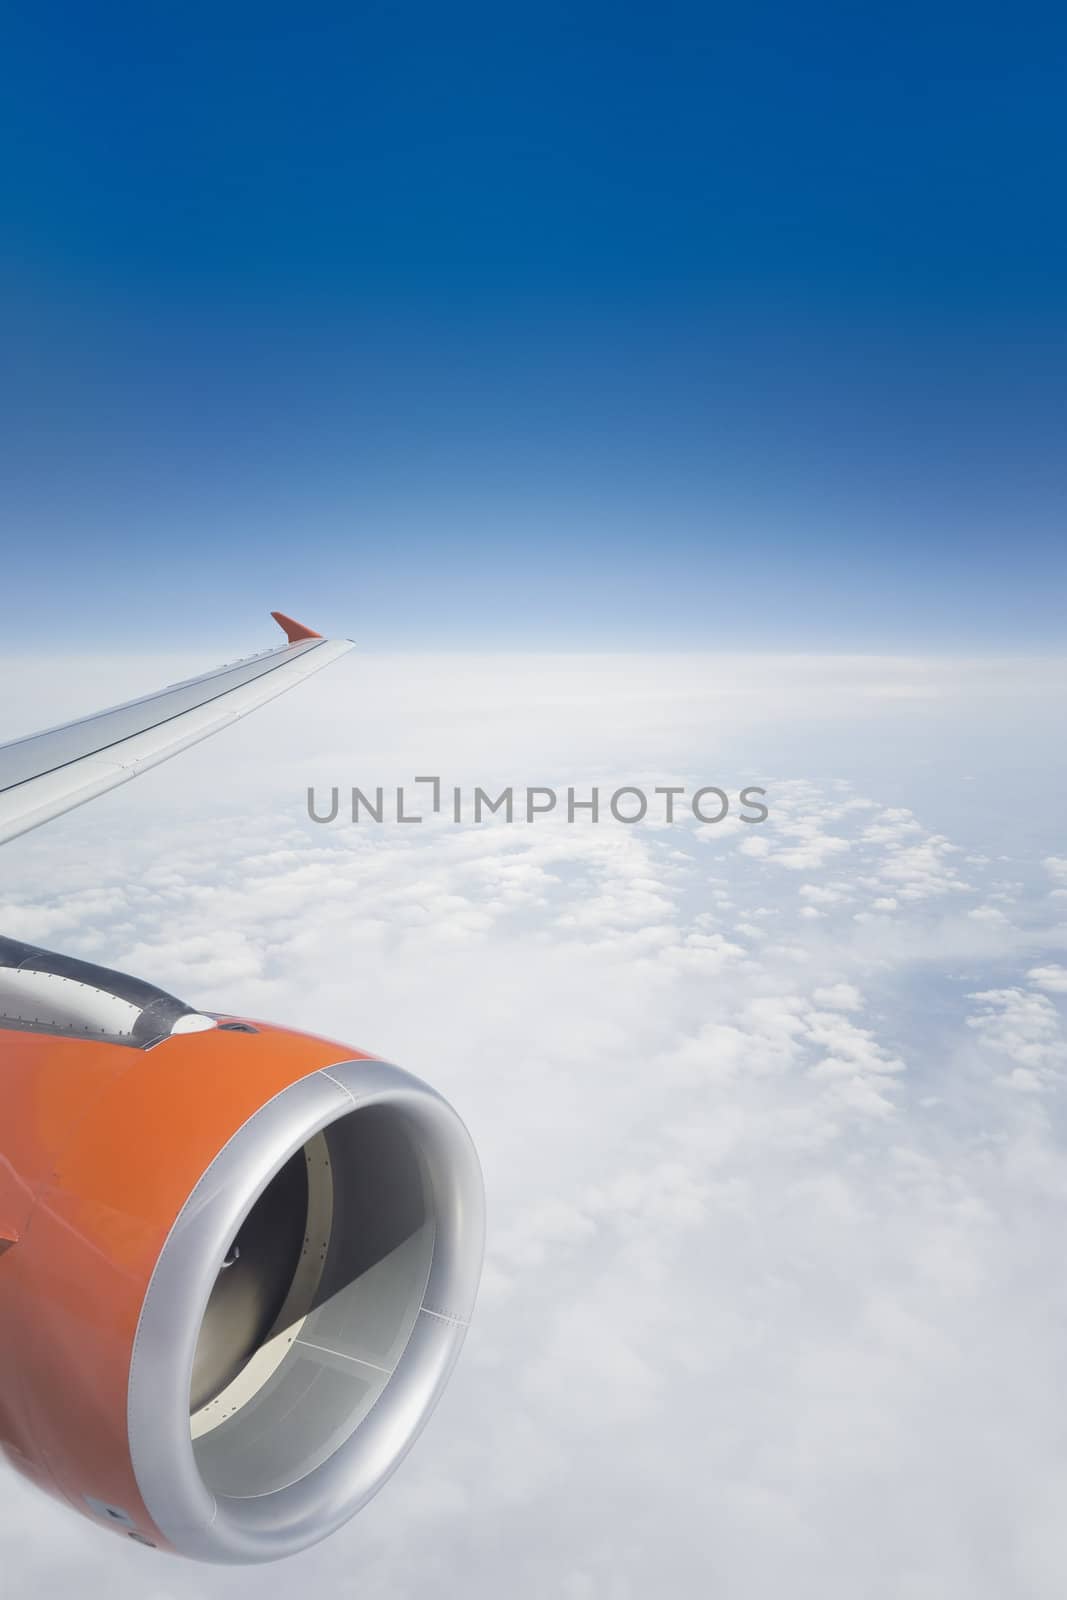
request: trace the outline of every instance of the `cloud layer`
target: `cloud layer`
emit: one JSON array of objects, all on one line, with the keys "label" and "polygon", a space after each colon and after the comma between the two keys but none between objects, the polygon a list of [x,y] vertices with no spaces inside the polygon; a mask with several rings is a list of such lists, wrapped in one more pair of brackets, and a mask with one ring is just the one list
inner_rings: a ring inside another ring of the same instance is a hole
[{"label": "cloud layer", "polygon": [[[466,1117],[484,1158],[492,1224],[480,1310],[458,1375],[422,1443],[379,1499],[335,1540],[274,1570],[204,1573],[111,1542],[12,1484],[1,1533],[16,1592],[39,1596],[72,1587],[124,1597],[283,1595],[302,1585],[391,1600],[427,1594],[607,1600],[644,1596],[912,1600],[1059,1596],[1067,1579],[1067,1449],[1059,1398],[1067,1384],[1067,1296],[1060,1261],[1067,1190],[1064,873],[1054,834],[1019,852],[1007,825],[981,824],[958,801],[960,832],[907,801],[908,773],[884,771],[884,793],[859,781],[855,728],[899,729],[900,703],[945,696],[937,670],[889,673],[817,698],[808,766],[785,767],[768,684],[733,718],[726,695],[663,675],[626,697],[651,669],[631,662],[597,732],[559,696],[559,679],[483,677],[440,661],[429,696],[464,708],[448,740],[427,722],[413,674],[405,686],[424,745],[395,733],[399,688],[354,761],[349,747],[361,712],[345,685],[311,707],[291,760],[268,767],[243,729],[224,786],[206,782],[225,746],[195,756],[173,790],[147,779],[3,861],[3,931],[134,970],[198,1004],[267,1016],[372,1047],[435,1082]],[[768,823],[575,823],[316,827],[301,813],[306,782],[386,781],[426,770],[426,750],[459,781],[767,783]],[[951,690],[955,710],[977,707],[965,681]]]}]

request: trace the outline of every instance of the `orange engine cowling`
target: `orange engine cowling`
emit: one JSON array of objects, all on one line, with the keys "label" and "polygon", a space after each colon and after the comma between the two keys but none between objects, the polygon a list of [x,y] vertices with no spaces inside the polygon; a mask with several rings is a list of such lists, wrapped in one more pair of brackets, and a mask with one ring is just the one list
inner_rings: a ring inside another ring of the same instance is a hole
[{"label": "orange engine cowling", "polygon": [[256,1562],[292,1554],[332,1532],[373,1495],[411,1446],[448,1379],[472,1312],[483,1251],[484,1203],[478,1159],[462,1122],[442,1098],[413,1075],[340,1044],[236,1017],[205,1016],[137,979],[0,939],[0,1448],[27,1477],[83,1514],[127,1537],[205,1561]]}]

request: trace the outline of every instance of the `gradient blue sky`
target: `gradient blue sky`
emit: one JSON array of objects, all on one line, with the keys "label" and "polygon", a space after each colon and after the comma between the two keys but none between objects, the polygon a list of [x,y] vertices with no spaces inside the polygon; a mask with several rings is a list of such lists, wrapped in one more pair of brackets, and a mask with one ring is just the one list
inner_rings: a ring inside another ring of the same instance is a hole
[{"label": "gradient blue sky", "polygon": [[243,644],[270,605],[373,645],[1046,651],[1061,645],[1067,553],[1067,215],[1065,207],[1067,19],[1051,7],[657,6],[187,5],[9,6],[0,25],[1,485],[7,636],[82,645],[117,624],[136,647],[196,635]]}]

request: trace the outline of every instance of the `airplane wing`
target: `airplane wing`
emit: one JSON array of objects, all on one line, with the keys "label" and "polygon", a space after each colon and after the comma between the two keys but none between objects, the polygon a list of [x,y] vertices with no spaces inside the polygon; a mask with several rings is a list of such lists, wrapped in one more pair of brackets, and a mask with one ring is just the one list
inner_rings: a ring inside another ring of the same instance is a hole
[{"label": "airplane wing", "polygon": [[278,612],[271,613],[287,635],[286,644],[71,723],[0,745],[0,844],[140,774],[266,703],[350,650],[353,641],[327,639]]}]

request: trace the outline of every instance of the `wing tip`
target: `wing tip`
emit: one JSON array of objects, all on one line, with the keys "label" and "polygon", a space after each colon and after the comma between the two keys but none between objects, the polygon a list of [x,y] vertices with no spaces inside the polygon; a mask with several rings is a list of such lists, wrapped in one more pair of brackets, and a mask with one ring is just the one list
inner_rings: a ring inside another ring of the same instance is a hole
[{"label": "wing tip", "polygon": [[271,615],[285,633],[290,644],[323,637],[322,635],[279,611],[272,611]]}]

